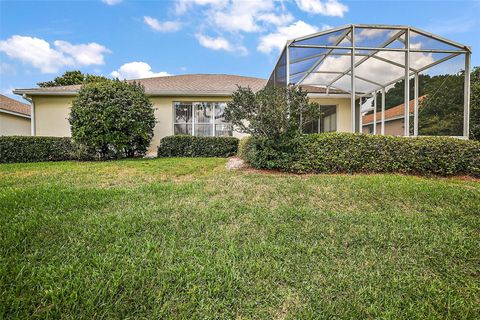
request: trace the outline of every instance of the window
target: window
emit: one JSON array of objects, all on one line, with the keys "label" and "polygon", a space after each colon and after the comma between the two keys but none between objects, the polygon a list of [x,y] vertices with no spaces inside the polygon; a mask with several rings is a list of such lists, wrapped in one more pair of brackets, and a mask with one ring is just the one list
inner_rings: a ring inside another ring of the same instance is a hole
[{"label": "window", "polygon": [[305,134],[318,133],[329,132],[333,132],[337,131],[336,106],[332,105],[323,105],[319,107],[322,114],[321,114],[320,118],[305,124],[304,123],[303,131]]},{"label": "window", "polygon": [[224,102],[174,102],[174,134],[187,134],[197,136],[232,136],[233,132],[232,124],[226,123],[224,114],[226,103]]},{"label": "window", "polygon": [[192,104],[188,103],[176,102],[175,107],[174,133],[175,135],[180,134],[192,134],[192,121],[193,117],[192,112]]}]

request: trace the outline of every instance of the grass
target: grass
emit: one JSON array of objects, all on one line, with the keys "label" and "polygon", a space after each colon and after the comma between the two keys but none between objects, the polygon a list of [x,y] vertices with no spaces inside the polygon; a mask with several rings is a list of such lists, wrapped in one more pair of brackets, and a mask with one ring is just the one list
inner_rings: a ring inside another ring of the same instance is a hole
[{"label": "grass", "polygon": [[346,318],[423,319],[427,318],[474,319],[480,317],[480,183],[452,178],[426,178],[396,175],[311,175],[299,176],[223,170],[225,159],[161,159],[83,163],[72,162],[0,165],[0,318],[130,318],[176,318],[297,319]]}]

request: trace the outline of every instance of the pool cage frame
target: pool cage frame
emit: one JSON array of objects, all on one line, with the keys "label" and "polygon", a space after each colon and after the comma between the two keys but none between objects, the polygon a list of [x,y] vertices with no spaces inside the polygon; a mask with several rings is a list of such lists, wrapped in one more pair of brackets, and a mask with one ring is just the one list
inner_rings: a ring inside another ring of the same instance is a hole
[{"label": "pool cage frame", "polygon": [[[385,134],[385,94],[388,87],[393,85],[399,81],[404,80],[404,136],[410,136],[410,82],[413,77],[414,84],[414,95],[413,136],[418,136],[418,115],[419,99],[418,95],[419,73],[459,56],[464,56],[464,100],[463,135],[457,137],[467,139],[469,135],[470,101],[470,78],[471,48],[467,46],[410,26],[359,24],[352,24],[292,39],[288,41],[281,52],[266,86],[305,85],[308,92],[308,87],[315,87],[324,88],[325,94],[329,95],[330,89],[338,89],[351,95],[351,132],[362,132],[362,124],[361,107],[356,111],[356,100],[365,97],[373,97],[375,107],[373,133],[376,134],[377,121],[376,116],[377,92],[381,92],[381,134]],[[405,69],[402,76],[390,81],[383,81],[362,76],[356,73],[357,68],[371,59],[379,60],[389,65]],[[319,70],[319,66],[328,58],[337,56],[349,56],[350,64],[346,70]],[[368,30],[371,35],[385,30],[389,31],[386,40],[378,45],[370,45],[366,46],[358,45],[362,38],[359,30]],[[419,68],[412,67],[411,60],[414,53],[432,54],[443,54],[443,57]],[[417,36],[445,46],[439,48],[434,45],[427,47],[411,45],[411,39]],[[306,83],[305,80],[311,78],[311,74],[321,74],[335,76],[331,80],[320,83]],[[390,52],[405,53],[403,63],[399,63],[398,59],[389,59],[378,54],[383,52]],[[358,80],[373,85],[373,89],[360,92],[356,90]],[[350,78],[350,89],[340,88],[335,84],[346,76]],[[307,62],[308,69],[296,72],[291,72],[293,64]],[[292,59],[292,50],[296,50],[297,56],[304,50],[306,55]],[[389,45],[401,42],[403,47],[393,47]],[[327,43],[323,42],[328,35],[332,35]]]}]

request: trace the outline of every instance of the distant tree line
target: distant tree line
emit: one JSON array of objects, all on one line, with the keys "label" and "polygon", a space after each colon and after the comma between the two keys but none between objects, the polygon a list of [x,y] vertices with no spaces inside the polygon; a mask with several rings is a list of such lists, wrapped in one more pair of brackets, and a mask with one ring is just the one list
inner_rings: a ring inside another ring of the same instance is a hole
[{"label": "distant tree line", "polygon": [[[464,101],[464,71],[457,74],[438,75],[434,76],[424,75],[419,75],[419,96],[426,95],[419,107],[419,135],[438,135],[455,136],[462,135],[463,129]],[[470,134],[472,139],[480,140],[480,67],[476,66],[471,73],[470,128]],[[405,83],[402,79],[386,92],[385,108],[388,109],[404,103],[404,93]],[[377,95],[377,112],[381,112],[381,91]],[[410,98],[413,99],[414,95],[414,85],[410,82]],[[368,114],[374,113],[371,110]],[[413,120],[411,124],[413,127]]]}]

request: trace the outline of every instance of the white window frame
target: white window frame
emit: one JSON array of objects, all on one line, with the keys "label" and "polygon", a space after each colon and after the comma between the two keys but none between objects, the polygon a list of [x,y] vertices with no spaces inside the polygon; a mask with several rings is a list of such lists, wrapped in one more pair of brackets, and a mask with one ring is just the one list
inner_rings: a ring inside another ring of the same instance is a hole
[{"label": "white window frame", "polygon": [[[227,104],[227,101],[173,101],[173,106],[172,104],[173,112],[173,135],[177,135],[175,133],[175,125],[178,124],[184,124],[182,123],[177,123],[176,120],[176,103],[190,104],[192,108],[192,124],[191,122],[192,128],[192,136],[197,136],[195,132],[195,122],[196,118],[195,113],[195,104],[203,104],[207,103],[212,105],[212,132],[211,136],[215,137],[216,129],[216,115],[215,111],[217,106],[222,103]],[[233,135],[233,127],[232,129],[232,137]],[[205,123],[200,123],[203,124],[207,124]],[[221,123],[219,124],[223,124],[225,123]]]}]

